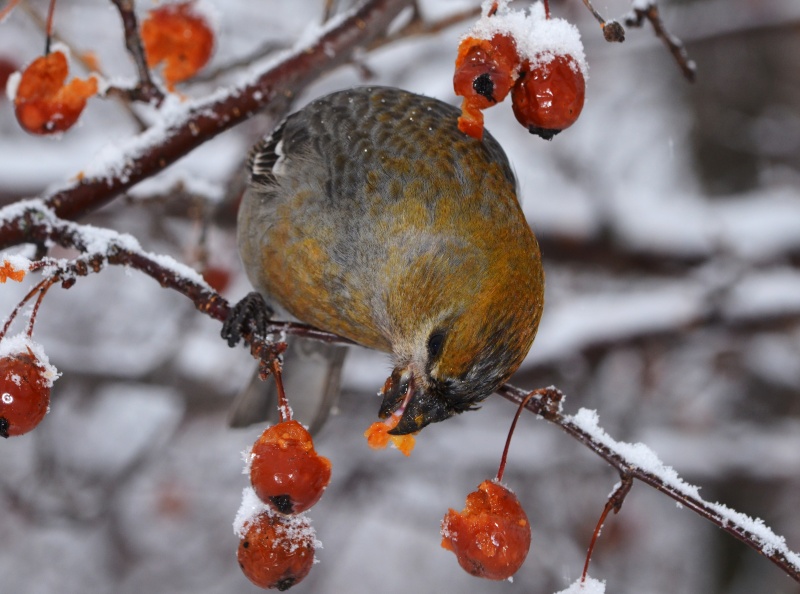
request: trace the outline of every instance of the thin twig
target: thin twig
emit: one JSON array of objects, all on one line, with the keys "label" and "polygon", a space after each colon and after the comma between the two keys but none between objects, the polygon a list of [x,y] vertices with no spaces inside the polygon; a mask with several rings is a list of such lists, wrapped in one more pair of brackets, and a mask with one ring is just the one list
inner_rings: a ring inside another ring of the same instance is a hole
[{"label": "thin twig", "polygon": [[110,0],[117,6],[122,22],[125,34],[125,44],[136,65],[139,79],[137,85],[131,89],[124,90],[131,100],[152,103],[159,106],[163,101],[165,96],[162,90],[156,85],[151,76],[140,35],[134,7],[134,0]]},{"label": "thin twig", "polygon": [[[681,481],[676,475],[666,479],[665,475],[641,467],[625,453],[630,444],[617,442],[598,426],[589,424],[578,416],[565,415],[562,410],[563,394],[556,388],[543,388],[530,392],[505,383],[496,393],[519,406],[527,399],[524,408],[554,424],[609,463],[623,476],[638,480],[663,493],[716,525],[770,560],[796,581],[800,582],[800,556],[788,549],[782,539],[765,526],[719,504],[706,501],[699,496],[697,489]],[[193,280],[191,275],[181,273],[179,264],[169,267],[164,265],[164,259],[130,247],[133,238],[120,235],[118,240],[108,240],[106,252],[87,254],[66,264],[56,264],[59,278],[68,282],[70,275],[84,276],[91,272],[99,272],[106,264],[123,265],[141,271],[155,279],[163,286],[177,291],[191,299],[198,310],[222,322],[228,318],[232,309],[229,302],[204,283]],[[60,219],[39,200],[31,200],[24,209],[18,204],[11,206],[13,214],[4,218],[4,225],[19,229],[22,236],[20,241],[38,244],[52,243],[86,252],[90,244],[91,232],[85,233],[81,225]],[[302,324],[271,322],[266,329],[267,334],[291,334],[337,344],[354,344],[340,336]],[[267,362],[282,348],[280,343],[262,341],[252,334],[244,334],[242,338],[256,357]],[[46,270],[54,263],[47,261],[35,264],[32,268]],[[38,285],[29,295],[42,287]]]},{"label": "thin twig", "polygon": [[666,45],[688,82],[694,82],[696,75],[696,65],[690,58],[681,40],[668,32],[660,16],[659,10],[656,2],[652,1],[644,8],[634,7],[630,13],[625,16],[625,24],[630,27],[641,27],[646,19],[650,22],[656,34]]},{"label": "thin twig", "polygon": [[410,21],[403,27],[391,35],[385,36],[377,39],[370,44],[368,50],[374,50],[400,40],[412,37],[434,35],[450,27],[467,20],[473,19],[480,16],[481,11],[480,7],[468,8],[433,22],[425,22],[415,5],[415,11]]},{"label": "thin twig", "polygon": [[56,0],[50,0],[47,16],[46,25],[46,35],[45,48],[44,55],[46,56],[50,53],[52,33],[53,33],[53,22]]},{"label": "thin twig", "polygon": [[619,512],[625,498],[632,488],[633,482],[631,475],[626,472],[621,474],[621,481],[608,498],[594,531],[589,545],[581,578],[581,582],[585,582],[594,548],[609,513],[613,510],[615,514]]},{"label": "thin twig", "polygon": [[[248,84],[231,89],[221,96],[218,92],[208,100],[198,102],[186,111],[185,117],[160,134],[152,134],[147,138],[136,137],[131,141],[140,147],[128,155],[123,166],[110,165],[108,170],[94,176],[85,176],[44,198],[60,218],[75,219],[108,203],[135,184],[154,175],[212,138],[271,106],[283,106],[321,74],[349,61],[357,48],[366,46],[384,32],[398,14],[410,4],[412,0],[369,0],[305,48],[301,48],[270,69],[259,74]],[[23,230],[9,225],[4,221],[0,228],[0,250],[22,242]]]},{"label": "thin twig", "polygon": [[[596,432],[590,432],[585,429],[572,417],[564,414],[549,403],[555,398],[561,398],[561,392],[554,388],[546,388],[536,391],[543,395],[551,393],[548,398],[536,397],[530,400],[525,408],[554,424],[605,460],[619,472],[642,482],[661,492],[719,527],[767,558],[784,571],[795,581],[800,582],[800,555],[793,553],[785,546],[779,547],[756,534],[742,522],[736,520],[730,510],[719,504],[706,501],[682,485],[667,482],[659,475],[637,466],[622,453],[623,445],[615,441],[603,432],[604,440],[599,439]],[[496,393],[518,405],[530,392],[505,383]],[[770,532],[776,542],[782,538]]]}]

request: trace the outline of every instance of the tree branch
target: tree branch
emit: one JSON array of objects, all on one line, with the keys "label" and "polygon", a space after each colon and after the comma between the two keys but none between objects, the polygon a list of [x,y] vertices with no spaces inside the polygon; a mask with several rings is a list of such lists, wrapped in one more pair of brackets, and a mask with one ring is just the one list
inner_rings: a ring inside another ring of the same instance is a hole
[{"label": "tree branch", "polygon": [[[683,481],[672,468],[664,465],[648,447],[641,443],[631,444],[614,440],[597,424],[596,412],[582,409],[574,416],[562,414],[563,393],[553,387],[536,390],[537,396],[529,400],[525,408],[554,424],[605,460],[622,475],[630,477],[650,486],[706,519],[767,558],[780,568],[795,581],[800,582],[800,556],[786,546],[784,537],[777,535],[760,520],[751,518],[722,504],[709,502],[700,497],[698,488]],[[500,396],[518,405],[525,399],[529,392],[507,384],[497,390]]]},{"label": "tree branch", "polygon": [[[787,548],[784,538],[776,534],[760,520],[750,518],[721,504],[709,502],[700,497],[698,488],[683,481],[673,469],[663,464],[648,446],[616,441],[598,425],[596,412],[581,408],[575,416],[562,413],[564,395],[554,387],[536,390],[525,406],[527,410],[554,424],[606,461],[624,477],[629,477],[652,487],[708,520],[769,559],[796,581],[800,582],[800,556]],[[191,299],[198,310],[220,321],[226,320],[231,310],[229,302],[210,288],[194,270],[167,257],[144,252],[132,236],[62,220],[40,200],[31,200],[0,209],[1,227],[18,229],[23,241],[39,244],[53,243],[85,252],[82,256],[69,262],[46,260],[32,264],[32,269],[41,270],[47,275],[57,275],[64,286],[72,286],[75,277],[101,271],[106,264],[125,265],[141,271],[155,279],[163,286],[177,291]],[[251,335],[243,337],[255,357],[261,360],[274,352],[285,334],[296,335],[332,343],[354,344],[348,340],[303,324],[272,322],[267,326],[267,333],[280,337],[278,341],[263,341]],[[498,389],[497,394],[519,406],[531,392],[506,384]]]},{"label": "tree branch", "polygon": [[[75,219],[106,204],[136,183],[159,172],[208,140],[242,122],[275,102],[289,101],[321,74],[348,61],[357,48],[366,45],[384,31],[403,8],[411,5],[411,0],[369,0],[330,27],[311,45],[297,50],[247,83],[214,95],[203,101],[190,103],[183,117],[160,130],[153,128],[134,138],[123,162],[103,167],[102,171],[81,177],[78,181],[45,197],[45,202],[60,218]],[[21,243],[24,230],[5,224],[0,227],[0,249]]]},{"label": "tree branch", "polygon": [[124,94],[131,100],[149,102],[153,102],[157,105],[161,104],[165,97],[163,91],[154,83],[147,63],[134,8],[134,0],[112,0],[119,10],[125,34],[125,44],[137,67],[139,82],[134,88],[123,90],[117,89],[116,92]]}]

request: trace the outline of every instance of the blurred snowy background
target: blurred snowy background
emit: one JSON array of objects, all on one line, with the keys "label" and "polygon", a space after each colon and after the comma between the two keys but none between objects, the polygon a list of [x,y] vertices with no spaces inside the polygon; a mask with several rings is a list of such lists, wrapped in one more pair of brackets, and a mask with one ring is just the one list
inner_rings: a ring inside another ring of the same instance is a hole
[{"label": "blurred snowy background", "polygon": [[[525,212],[542,243],[547,277],[547,303],[539,337],[513,384],[531,388],[555,384],[567,393],[566,409],[596,408],[602,425],[617,439],[645,442],[707,497],[761,518],[800,550],[800,145],[800,4],[795,0],[675,0],[661,2],[662,16],[698,64],[697,82],[690,86],[649,28],[629,30],[625,44],[609,45],[579,0],[553,0],[552,10],[581,28],[590,68],[585,111],[575,126],[548,143],[526,133],[505,104],[487,112],[487,127],[505,147],[520,179]],[[219,324],[197,313],[187,300],[139,274],[116,269],[80,280],[71,291],[51,290],[44,303],[34,335],[64,376],[55,384],[51,413],[36,432],[0,443],[0,593],[255,592],[234,560],[237,542],[231,527],[245,482],[240,454],[261,430],[228,430],[225,411],[255,365],[244,349],[230,349],[219,338]],[[374,420],[389,362],[380,354],[354,349],[346,367],[340,409],[319,434],[316,447],[333,462],[333,482],[311,515],[324,546],[309,577],[292,592],[556,592],[578,578],[594,524],[617,477],[607,465],[553,427],[524,415],[513,444],[505,481],[516,491],[534,525],[531,554],[512,584],[485,582],[468,576],[439,544],[438,525],[448,507],[462,508],[467,492],[494,474],[514,407],[501,400],[422,432],[412,456],[370,451],[360,433]],[[798,593],[800,588],[767,561],[702,519],[637,483],[619,515],[607,521],[590,570],[616,594]],[[169,254],[200,269],[204,262],[231,272],[227,297],[235,301],[249,290],[238,263],[228,203],[248,147],[272,124],[258,117],[208,143],[154,179],[84,221],[135,234],[147,250]],[[5,204],[63,182],[137,130],[135,119],[116,101],[91,100],[79,127],[57,140],[29,136],[19,129],[7,99],[0,97],[0,201]],[[465,21],[434,36],[409,38],[363,56],[365,68],[343,67],[316,82],[294,107],[326,92],[367,82],[394,85],[457,103],[452,91],[452,62]],[[321,0],[204,1],[216,13],[217,49],[208,74],[271,44],[285,46],[312,35],[324,12]],[[119,15],[110,2],[74,0],[57,4],[56,32],[78,51],[94,50],[108,76],[132,79],[135,72],[123,46]],[[45,14],[45,0],[29,0],[0,26],[0,58],[20,68],[40,54],[44,36],[30,13]],[[431,22],[475,4],[464,0],[419,0],[422,12]],[[5,284],[0,292],[0,312],[6,316],[28,288]],[[227,75],[180,88],[187,95],[202,96],[236,77]],[[631,7],[627,0],[608,0],[596,8],[617,19]],[[142,16],[152,3],[139,2]]]}]

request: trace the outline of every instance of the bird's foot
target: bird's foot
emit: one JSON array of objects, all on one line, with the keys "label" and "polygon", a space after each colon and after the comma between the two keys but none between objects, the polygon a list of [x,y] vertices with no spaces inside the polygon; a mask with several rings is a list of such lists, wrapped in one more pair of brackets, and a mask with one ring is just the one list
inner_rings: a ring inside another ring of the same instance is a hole
[{"label": "bird's foot", "polygon": [[256,292],[250,292],[233,307],[223,325],[221,332],[222,338],[226,340],[229,346],[233,347],[246,337],[258,337],[262,339],[266,337],[268,324],[274,312],[266,302],[261,294]]}]

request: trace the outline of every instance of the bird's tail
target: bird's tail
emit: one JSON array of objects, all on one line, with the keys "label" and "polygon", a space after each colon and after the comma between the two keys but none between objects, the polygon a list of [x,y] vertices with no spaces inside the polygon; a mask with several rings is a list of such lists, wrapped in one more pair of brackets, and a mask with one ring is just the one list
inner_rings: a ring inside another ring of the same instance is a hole
[{"label": "bird's tail", "polygon": [[[348,347],[296,337],[291,337],[284,355],[283,372],[282,376],[287,398],[292,409],[294,418],[308,427],[312,434],[321,428],[338,401],[341,373]],[[248,384],[237,396],[229,412],[228,422],[231,427],[239,428],[258,423],[273,424],[279,420],[275,382],[270,377],[266,382],[260,381],[257,370]]]}]

